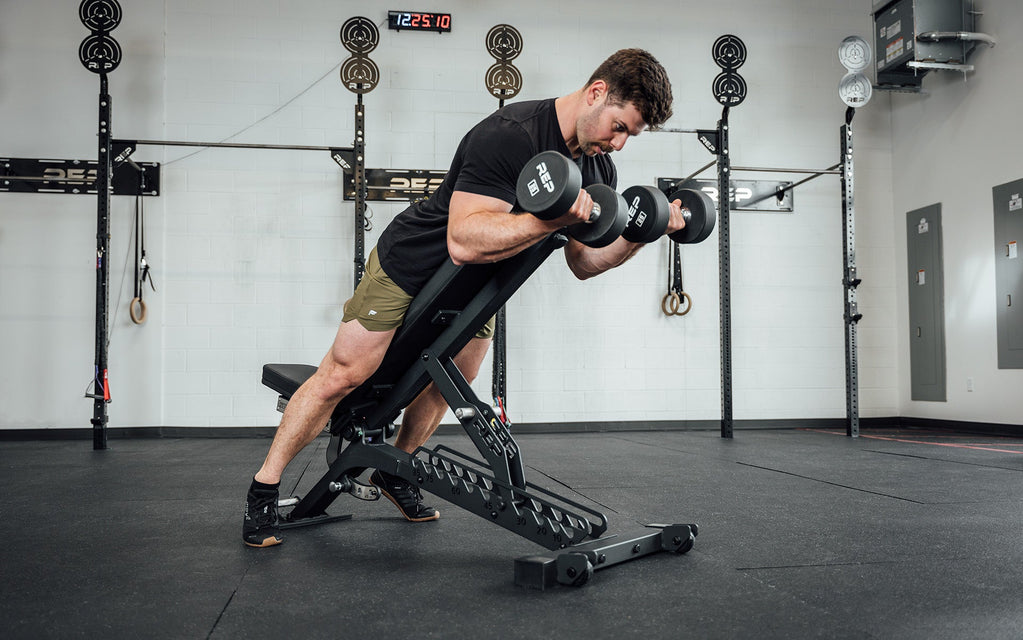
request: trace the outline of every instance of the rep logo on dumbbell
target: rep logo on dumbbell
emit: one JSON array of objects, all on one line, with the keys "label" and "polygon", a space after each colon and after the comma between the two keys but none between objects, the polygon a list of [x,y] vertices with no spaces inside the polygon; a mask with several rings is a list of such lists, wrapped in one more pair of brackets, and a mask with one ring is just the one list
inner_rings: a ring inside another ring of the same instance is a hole
[{"label": "rep logo on dumbbell", "polygon": [[[554,191],[555,185],[545,162],[541,162],[536,165],[536,169],[540,182],[549,193]],[[535,178],[528,181],[527,187],[531,196],[535,196],[541,190]]]},{"label": "rep logo on dumbbell", "polygon": [[[621,236],[631,242],[650,243],[664,235],[670,221],[671,212],[670,203],[678,199],[687,224],[684,228],[669,235],[674,240],[681,243],[696,243],[705,240],[713,230],[716,218],[713,201],[701,191],[685,189],[673,193],[670,199],[653,186],[634,186],[619,194],[605,184],[593,184],[585,189],[594,201],[594,207],[587,222],[568,226],[568,233],[577,240],[591,247],[605,247]],[[516,196],[521,207],[541,219],[552,220],[564,215],[574,204],[581,188],[582,178],[578,166],[567,157],[555,151],[546,151],[535,156],[521,172],[517,183]]]},{"label": "rep logo on dumbbell", "polygon": [[[562,216],[572,208],[582,187],[582,177],[578,166],[567,157],[555,151],[545,151],[533,157],[519,175],[516,191],[517,200],[523,209],[544,220],[553,220]],[[627,215],[622,215],[627,208],[621,196],[608,186],[594,183],[585,189],[595,203],[587,222],[573,225],[567,228],[572,237],[592,247],[602,247],[610,244],[621,235],[627,223]]]},{"label": "rep logo on dumbbell", "polygon": [[629,206],[628,210],[629,220],[623,235],[626,240],[638,243],[647,243],[655,241],[663,235],[670,221],[670,203],[678,200],[686,224],[684,228],[669,235],[671,239],[684,244],[699,243],[706,239],[714,229],[716,218],[715,205],[708,195],[701,191],[689,189],[680,189],[668,196],[654,186],[639,185],[627,188],[622,195]]}]

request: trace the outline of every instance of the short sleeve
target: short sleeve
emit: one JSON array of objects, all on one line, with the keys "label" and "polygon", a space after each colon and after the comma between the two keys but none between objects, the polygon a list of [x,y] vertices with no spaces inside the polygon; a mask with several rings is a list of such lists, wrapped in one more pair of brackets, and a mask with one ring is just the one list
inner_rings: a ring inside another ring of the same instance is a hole
[{"label": "short sleeve", "polygon": [[463,158],[453,190],[494,197],[514,205],[516,201],[515,189],[518,176],[522,169],[537,152],[532,138],[519,123],[493,117],[483,121],[468,134],[464,142]]}]

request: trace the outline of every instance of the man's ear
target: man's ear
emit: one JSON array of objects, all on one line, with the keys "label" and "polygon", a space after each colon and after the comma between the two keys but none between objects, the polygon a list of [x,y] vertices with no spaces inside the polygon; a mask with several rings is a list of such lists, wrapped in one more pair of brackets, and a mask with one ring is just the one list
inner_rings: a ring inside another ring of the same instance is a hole
[{"label": "man's ear", "polygon": [[607,96],[607,85],[605,81],[598,79],[586,87],[586,94],[587,104],[591,106],[602,99],[606,100]]}]

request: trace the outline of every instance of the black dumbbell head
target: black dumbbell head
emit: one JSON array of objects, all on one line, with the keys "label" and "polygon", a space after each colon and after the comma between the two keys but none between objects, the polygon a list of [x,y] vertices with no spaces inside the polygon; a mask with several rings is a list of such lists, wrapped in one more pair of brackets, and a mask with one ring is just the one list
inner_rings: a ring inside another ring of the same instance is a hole
[{"label": "black dumbbell head", "polygon": [[579,168],[567,157],[555,151],[545,151],[533,157],[520,173],[516,187],[516,198],[521,208],[544,220],[553,220],[563,215],[571,208],[578,196],[582,185],[582,178]]},{"label": "black dumbbell head", "polygon": [[599,214],[589,222],[575,224],[567,228],[570,236],[588,246],[596,248],[607,246],[621,236],[628,222],[627,211],[627,206],[622,196],[615,191],[609,186],[601,184],[594,184],[585,188],[599,209]]},{"label": "black dumbbell head", "polygon": [[713,201],[707,194],[702,191],[690,189],[682,189],[668,196],[669,201],[681,200],[681,207],[691,212],[684,228],[669,235],[669,237],[679,243],[689,244],[702,242],[710,236],[716,224],[716,209]]},{"label": "black dumbbell head", "polygon": [[627,188],[622,194],[628,209],[628,223],[622,235],[627,241],[639,243],[648,243],[656,241],[664,234],[670,220],[670,209],[669,202],[663,193],[655,187],[646,185],[640,185]]}]

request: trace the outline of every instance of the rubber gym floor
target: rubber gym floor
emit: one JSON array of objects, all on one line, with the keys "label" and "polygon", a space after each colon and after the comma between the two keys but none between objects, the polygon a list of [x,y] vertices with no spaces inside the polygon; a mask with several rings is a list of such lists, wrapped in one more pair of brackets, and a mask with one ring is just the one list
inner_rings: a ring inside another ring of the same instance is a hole
[{"label": "rubber gym floor", "polygon": [[[92,451],[90,440],[0,442],[0,476],[7,498],[1,521],[0,637],[11,638],[901,638],[1021,638],[1023,628],[1023,439],[915,430],[863,430],[855,440],[834,429],[737,430],[731,441],[712,430],[518,435],[529,480],[602,509],[612,521],[609,532],[639,522],[697,522],[701,528],[694,549],[683,555],[661,553],[599,571],[584,586],[533,590],[514,585],[514,559],[546,550],[428,494],[442,519],[431,523],[408,524],[388,501],[364,502],[343,495],[330,511],[355,515],[351,520],[286,531],[284,545],[266,549],[245,548],[239,537],[247,481],[268,447],[266,438],[111,438],[108,451]],[[326,470],[322,437],[290,466],[281,488],[301,493]],[[472,451],[465,436],[441,434],[430,442]]]}]

